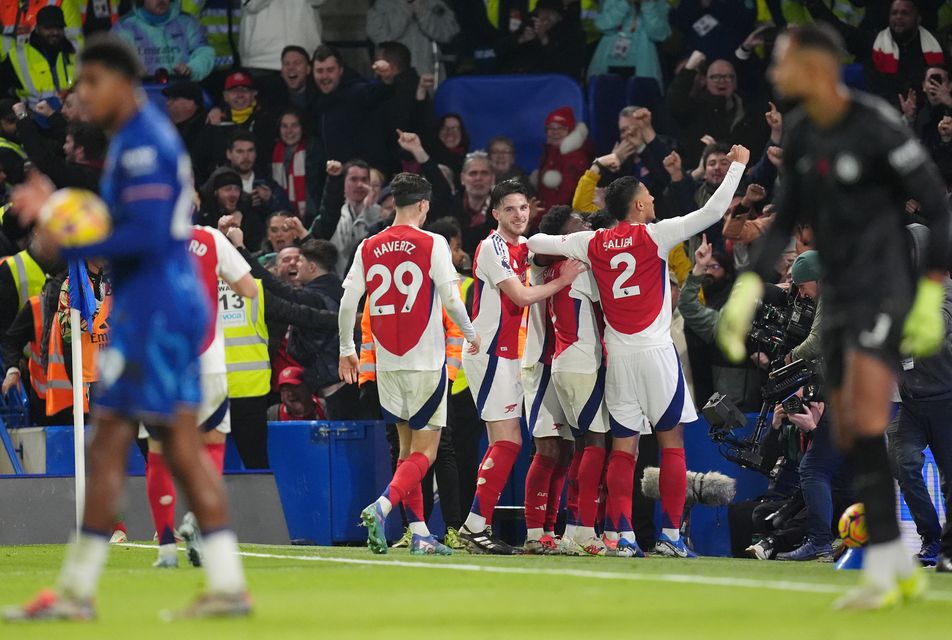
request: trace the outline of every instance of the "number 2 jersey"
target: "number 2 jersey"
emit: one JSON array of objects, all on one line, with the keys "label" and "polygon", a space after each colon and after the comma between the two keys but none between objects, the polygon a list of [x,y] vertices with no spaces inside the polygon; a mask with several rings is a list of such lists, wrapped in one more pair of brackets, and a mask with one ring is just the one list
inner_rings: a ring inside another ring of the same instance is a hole
[{"label": "number 2 jersey", "polygon": [[529,247],[534,253],[562,255],[585,262],[591,267],[606,325],[604,339],[609,354],[632,354],[670,345],[671,301],[669,286],[667,256],[673,247],[709,227],[721,219],[743,175],[745,165],[734,162],[723,182],[705,205],[699,210],[687,215],[648,224],[634,224],[624,221],[613,228],[579,232],[562,236],[535,235],[528,241]]},{"label": "number 2 jersey", "polygon": [[518,278],[522,287],[526,282],[528,266],[528,250],[525,238],[520,236],[517,243],[510,244],[494,229],[477,247],[473,259],[474,293],[472,319],[474,327],[481,339],[481,352],[497,357],[514,360],[519,360],[519,334],[524,312],[522,308],[509,299],[500,289],[498,285],[509,278]]},{"label": "number 2 jersey", "polygon": [[353,263],[343,283],[344,288],[367,293],[365,304],[369,306],[372,332],[376,347],[376,367],[378,371],[421,370],[439,370],[444,366],[446,350],[442,308],[438,291],[440,286],[458,280],[446,239],[442,237],[408,225],[396,225],[360,242]]}]

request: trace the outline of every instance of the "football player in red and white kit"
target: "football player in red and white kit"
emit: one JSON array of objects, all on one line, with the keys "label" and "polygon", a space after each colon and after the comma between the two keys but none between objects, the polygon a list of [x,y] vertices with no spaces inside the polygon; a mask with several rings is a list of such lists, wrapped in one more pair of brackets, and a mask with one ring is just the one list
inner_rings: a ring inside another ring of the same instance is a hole
[{"label": "football player in red and white kit", "polygon": [[473,324],[483,339],[483,347],[477,355],[464,350],[463,367],[481,419],[487,423],[489,446],[478,473],[477,486],[471,511],[460,531],[460,538],[471,552],[510,555],[519,554],[519,550],[493,538],[487,532],[496,505],[521,448],[520,418],[522,414],[523,390],[520,373],[519,330],[525,307],[544,300],[560,289],[570,284],[575,277],[586,269],[583,264],[571,260],[560,279],[538,287],[525,287],[528,253],[523,234],[528,223],[530,211],[526,188],[515,179],[496,184],[491,194],[492,213],[499,225],[477,247],[473,259],[474,292]]},{"label": "football player in red and white kit", "polygon": [[[522,361],[522,381],[524,392],[524,407],[527,425],[535,445],[535,452],[526,475],[524,507],[527,536],[523,549],[527,554],[553,554],[559,551],[554,531],[565,483],[572,461],[574,450],[574,439],[551,379],[552,360],[555,350],[554,330],[547,309],[547,300],[529,306],[527,328]],[[544,286],[544,267],[537,263],[535,256],[530,256],[528,268],[530,287]]]},{"label": "football player in red and white kit", "polygon": [[[590,272],[576,279],[571,286],[560,291],[549,299],[547,307],[553,323],[555,338],[555,354],[552,366],[552,378],[559,400],[575,436],[583,440],[584,448],[577,466],[577,522],[567,526],[561,545],[563,553],[577,553],[579,549],[590,555],[644,556],[636,544],[624,540],[619,546],[616,532],[606,532],[608,546],[597,537],[595,530],[599,491],[607,455],[608,412],[604,400],[604,377],[601,311],[598,307],[598,292]],[[552,208],[540,222],[540,232],[552,235],[566,235],[587,230],[589,224],[569,207],[559,206]],[[560,261],[546,268],[544,275],[546,282],[558,277],[564,262]]]},{"label": "football player in red and white kit", "polygon": [[[246,298],[256,298],[258,290],[247,263],[221,232],[210,227],[194,226],[188,248],[194,260],[197,275],[205,292],[210,314],[216,321],[209,324],[200,357],[202,388],[202,399],[198,415],[199,424],[205,428],[204,444],[208,457],[220,476],[223,468],[226,435],[230,430],[230,418],[227,405],[228,393],[223,329],[218,307],[219,291],[219,278],[238,294]],[[154,566],[162,568],[173,568],[179,566],[174,535],[176,492],[171,473],[165,462],[160,441],[150,437],[146,472],[147,494],[159,542],[159,556]],[[180,531],[187,543],[188,557],[192,565],[199,566],[201,561],[198,545],[198,531],[193,517],[187,517]]]},{"label": "football player in red and white kit", "polygon": [[591,265],[606,323],[605,342],[608,354],[605,393],[614,440],[607,473],[609,496],[607,515],[626,541],[635,542],[630,523],[635,459],[639,434],[655,430],[661,450],[660,483],[663,522],[655,552],[672,557],[694,556],[681,539],[679,530],[686,490],[686,467],[683,444],[683,422],[695,421],[697,417],[670,334],[671,298],[668,291],[667,256],[670,249],[721,220],[744,173],[750,151],[736,144],[727,155],[732,164],[721,186],[701,209],[685,216],[655,222],[653,197],[635,177],[615,179],[606,192],[606,208],[620,223],[613,228],[558,236],[538,234],[527,242],[532,252],[576,258]]},{"label": "football player in red and white kit", "polygon": [[[383,418],[396,423],[400,440],[400,461],[390,484],[379,499],[361,512],[361,523],[368,528],[368,546],[374,553],[385,554],[388,550],[384,527],[385,519],[400,502],[408,509],[407,497],[418,487],[436,456],[442,427],[446,424],[447,382],[443,307],[465,336],[473,353],[479,349],[480,340],[459,297],[458,276],[445,238],[420,229],[428,214],[432,189],[430,183],[416,174],[402,173],[395,176],[390,186],[397,209],[393,226],[361,242],[343,285],[345,291],[339,308],[340,376],[346,383],[358,382],[358,359],[354,342],[354,328],[359,300],[366,290],[376,357],[377,385]],[[431,536],[421,513],[409,518],[412,537],[410,552],[415,555],[449,555],[453,552]]]}]

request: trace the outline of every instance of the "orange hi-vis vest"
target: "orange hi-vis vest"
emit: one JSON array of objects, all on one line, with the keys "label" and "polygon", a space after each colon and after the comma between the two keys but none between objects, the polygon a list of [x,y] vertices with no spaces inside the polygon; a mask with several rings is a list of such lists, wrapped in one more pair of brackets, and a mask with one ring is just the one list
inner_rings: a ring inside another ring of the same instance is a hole
[{"label": "orange hi-vis vest", "polygon": [[[367,382],[376,382],[376,369],[375,346],[371,329],[370,306],[365,304],[361,320],[361,344],[359,354],[358,383],[360,387]],[[461,367],[462,347],[464,339],[462,332],[455,324],[443,308],[443,322],[445,333],[447,377],[451,386]]]},{"label": "orange hi-vis vest", "polygon": [[[73,405],[72,386],[66,367],[62,329],[59,322],[53,321],[50,335],[47,374],[46,414],[51,416]],[[84,413],[88,412],[88,383],[98,380],[96,365],[99,352],[109,344],[108,319],[111,308],[111,296],[107,295],[93,317],[92,334],[87,330],[82,330],[82,378],[84,385],[83,408]],[[75,362],[73,368],[75,375],[76,369]]]},{"label": "orange hi-vis vest", "polygon": [[42,304],[40,296],[31,296],[28,301],[31,307],[34,335],[29,345],[28,371],[30,375],[31,385],[37,397],[44,401],[47,393],[47,378],[46,371],[42,365],[42,357],[41,348],[44,323]]}]

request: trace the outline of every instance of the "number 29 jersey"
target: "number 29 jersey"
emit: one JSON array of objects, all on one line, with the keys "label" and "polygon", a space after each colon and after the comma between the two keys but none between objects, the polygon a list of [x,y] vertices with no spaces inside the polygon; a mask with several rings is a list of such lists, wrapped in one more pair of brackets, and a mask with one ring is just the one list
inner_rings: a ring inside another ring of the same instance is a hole
[{"label": "number 29 jersey", "polygon": [[663,225],[653,224],[647,225],[622,222],[613,228],[579,232],[561,237],[565,254],[589,264],[595,281],[606,324],[604,339],[609,353],[636,353],[672,344],[670,333],[672,311],[668,280],[667,253],[680,240]]},{"label": "number 29 jersey", "polygon": [[343,283],[343,287],[367,294],[365,304],[369,306],[372,332],[376,350],[376,367],[378,371],[421,370],[437,371],[444,367],[446,351],[441,302],[438,292],[440,286],[458,279],[446,240],[442,237],[408,225],[396,225],[362,241],[358,247],[353,264]]}]

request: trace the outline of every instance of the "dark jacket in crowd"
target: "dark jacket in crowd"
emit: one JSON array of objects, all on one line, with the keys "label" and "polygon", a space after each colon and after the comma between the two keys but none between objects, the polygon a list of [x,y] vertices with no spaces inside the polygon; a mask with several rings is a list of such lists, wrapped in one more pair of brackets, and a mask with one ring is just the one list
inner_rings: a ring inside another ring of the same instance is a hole
[{"label": "dark jacket in crowd", "polygon": [[[368,147],[369,156],[364,158],[372,166],[391,176],[402,170],[401,160],[402,151],[397,143],[397,129],[422,135],[427,124],[426,115],[430,100],[416,101],[416,93],[419,82],[419,74],[412,68],[395,75],[392,85],[392,95],[375,107],[367,123],[370,129],[377,131],[376,138],[383,142],[383,146],[375,144]],[[380,159],[373,158],[372,154],[382,150],[385,154]]]},{"label": "dark jacket in crowd", "polygon": [[747,103],[739,93],[735,94],[734,108],[728,108],[726,98],[712,95],[704,88],[694,94],[694,85],[697,71],[685,69],[675,76],[667,96],[667,103],[681,131],[679,141],[681,148],[680,153],[684,168],[696,166],[701,156],[704,145],[700,140],[704,135],[711,135],[716,141],[747,146],[754,158],[761,154],[768,136],[768,130],[764,116],[766,109],[762,105]]},{"label": "dark jacket in crowd", "polygon": [[542,44],[538,37],[520,44],[519,39],[532,23],[524,20],[522,28],[516,33],[504,38],[497,47],[496,51],[500,73],[523,74],[562,74],[577,80],[582,78],[586,62],[585,35],[581,28],[577,7],[575,12],[569,12],[549,31],[547,44]]},{"label": "dark jacket in crowd", "polygon": [[[242,221],[240,227],[244,235],[245,245],[256,249],[260,247],[266,236],[266,220],[256,210],[249,194],[243,192],[239,197],[236,210],[242,212]],[[211,185],[214,179],[219,173],[233,170],[225,167],[221,167],[215,170],[199,191],[200,199],[200,210],[195,216],[195,224],[211,226],[217,228],[218,222],[226,213],[219,205]]]},{"label": "dark jacket in crowd", "polygon": [[102,162],[88,163],[79,163],[69,162],[64,158],[62,142],[43,133],[31,117],[17,120],[17,134],[21,144],[30,161],[36,168],[49,177],[57,188],[74,187],[98,192],[100,179],[102,172]]}]

